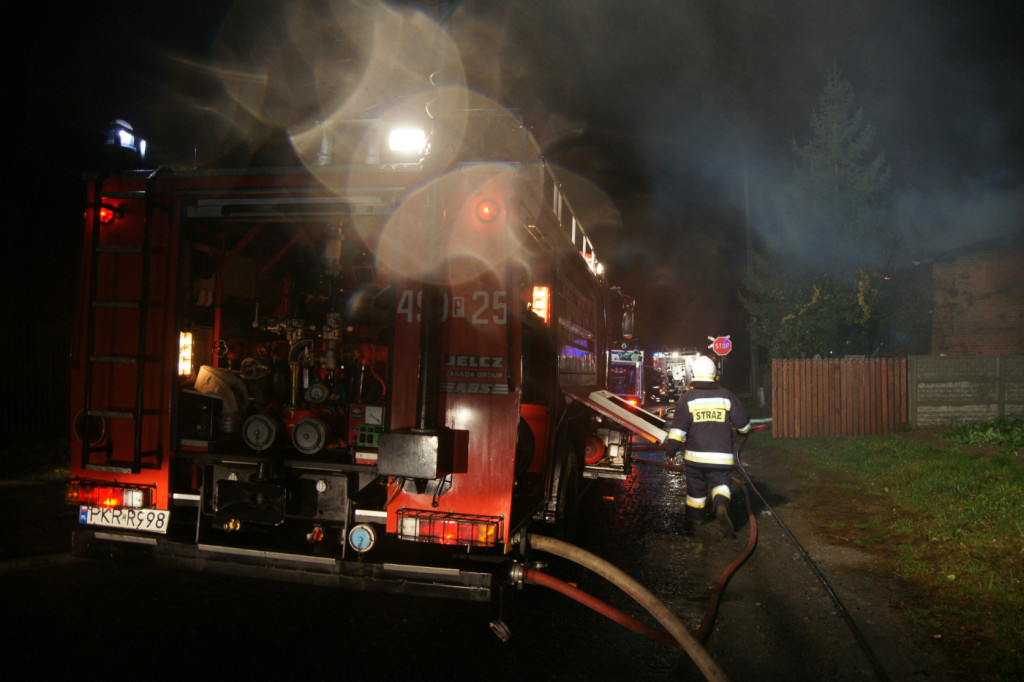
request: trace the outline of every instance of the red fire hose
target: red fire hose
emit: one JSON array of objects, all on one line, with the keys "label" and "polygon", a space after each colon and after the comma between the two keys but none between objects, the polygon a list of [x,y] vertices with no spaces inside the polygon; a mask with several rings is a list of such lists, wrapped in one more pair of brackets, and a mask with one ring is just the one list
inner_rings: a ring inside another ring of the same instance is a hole
[{"label": "red fire hose", "polygon": [[[752,553],[756,545],[757,537],[757,526],[751,502],[750,492],[742,479],[734,475],[732,481],[744,487],[744,498],[748,514],[748,522],[750,533],[747,545],[741,553],[723,572],[714,586],[705,615],[700,625],[694,634],[699,641],[703,641],[709,633],[716,614],[720,595],[731,577]],[[748,431],[748,435],[769,428],[768,423],[753,427]],[[737,450],[737,455],[742,446],[742,442]]]},{"label": "red fire hose", "polygon": [[[721,575],[715,584],[703,620],[693,635],[700,641],[704,641],[709,633],[716,614],[720,596],[731,577],[752,553],[756,545],[757,537],[757,528],[756,521],[751,504],[749,492],[744,484],[744,494],[748,515],[750,532],[748,542],[742,553],[731,563]],[[734,476],[734,481],[743,485],[742,481]]]},{"label": "red fire hose", "polygon": [[671,636],[662,631],[651,628],[636,619],[572,585],[550,575],[534,569],[526,569],[523,574],[526,581],[547,587],[571,598],[627,628],[661,642],[674,645],[678,643]]},{"label": "red fire hose", "polygon": [[593,571],[621,589],[647,610],[669,633],[672,637],[687,653],[708,680],[728,680],[725,674],[679,619],[659,600],[645,588],[625,573],[602,559],[583,549],[556,539],[536,534],[528,534],[529,545],[539,551],[550,553],[578,564]]},{"label": "red fire hose", "polygon": [[[548,587],[565,595],[630,629],[659,641],[672,644],[680,643],[666,633],[649,627],[615,608],[571,585],[539,571],[527,569],[524,574],[524,580]],[[715,617],[720,596],[731,577],[753,552],[757,539],[757,526],[750,499],[750,495],[743,480],[734,476],[733,481],[744,486],[744,497],[747,509],[750,532],[748,542],[742,553],[731,563],[721,575],[712,590],[712,594],[703,618],[699,626],[692,634],[697,641],[704,641],[709,633]],[[669,468],[684,469],[684,466],[646,460],[637,460],[649,464]],[[770,427],[766,424],[754,427],[749,433],[760,431]]]}]

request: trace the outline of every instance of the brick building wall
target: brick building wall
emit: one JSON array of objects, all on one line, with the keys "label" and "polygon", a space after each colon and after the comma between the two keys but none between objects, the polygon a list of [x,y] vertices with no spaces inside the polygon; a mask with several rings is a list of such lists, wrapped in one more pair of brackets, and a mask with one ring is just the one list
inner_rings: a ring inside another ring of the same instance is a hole
[{"label": "brick building wall", "polygon": [[932,317],[932,355],[1024,355],[1024,253],[1018,248],[1011,251],[988,251],[964,255],[933,265],[934,307]]}]

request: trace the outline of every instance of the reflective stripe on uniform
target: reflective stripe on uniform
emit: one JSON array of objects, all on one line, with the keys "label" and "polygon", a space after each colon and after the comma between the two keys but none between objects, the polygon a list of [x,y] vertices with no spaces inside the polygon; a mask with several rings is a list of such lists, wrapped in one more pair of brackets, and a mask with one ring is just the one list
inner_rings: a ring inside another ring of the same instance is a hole
[{"label": "reflective stripe on uniform", "polygon": [[687,403],[688,407],[691,412],[696,408],[704,407],[713,408],[723,408],[727,410],[731,409],[731,402],[728,398],[720,397],[708,397],[706,398],[696,398],[690,399]]},{"label": "reflective stripe on uniform", "polygon": [[695,426],[699,424],[723,424],[727,422],[731,407],[731,403],[729,399],[717,396],[708,398],[696,398],[688,401],[688,411]]},{"label": "reflective stripe on uniform", "polygon": [[732,453],[716,452],[703,452],[687,450],[683,460],[701,464],[708,464],[730,466],[734,465],[734,457]]},{"label": "reflective stripe on uniform", "polygon": [[712,499],[719,496],[724,497],[727,499],[731,499],[731,490],[729,486],[725,485],[720,485],[722,486],[717,486],[712,489],[711,494]]},{"label": "reflective stripe on uniform", "polygon": [[678,429],[670,429],[668,433],[667,439],[675,440],[681,442],[685,440],[685,431]]},{"label": "reflective stripe on uniform", "polygon": [[697,509],[703,509],[706,505],[707,499],[706,497],[696,498],[688,496],[686,498],[686,506]]}]

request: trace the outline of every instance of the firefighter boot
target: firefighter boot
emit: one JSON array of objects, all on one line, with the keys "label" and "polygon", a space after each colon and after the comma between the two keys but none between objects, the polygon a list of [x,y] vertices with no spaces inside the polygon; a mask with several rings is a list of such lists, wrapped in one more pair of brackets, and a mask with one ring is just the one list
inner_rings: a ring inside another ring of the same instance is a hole
[{"label": "firefighter boot", "polygon": [[696,510],[691,508],[687,508],[684,518],[683,527],[683,535],[690,537],[694,536],[698,528],[706,523],[704,509]]},{"label": "firefighter boot", "polygon": [[731,538],[735,537],[733,525],[729,513],[729,507],[727,502],[720,501],[715,504],[715,515],[723,538]]}]

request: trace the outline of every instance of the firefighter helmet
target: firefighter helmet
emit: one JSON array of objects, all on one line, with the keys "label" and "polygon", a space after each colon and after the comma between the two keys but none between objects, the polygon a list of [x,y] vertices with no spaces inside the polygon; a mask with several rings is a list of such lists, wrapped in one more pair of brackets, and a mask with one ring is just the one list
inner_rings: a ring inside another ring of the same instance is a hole
[{"label": "firefighter helmet", "polygon": [[701,355],[696,358],[693,364],[693,381],[700,381],[713,382],[716,378],[717,368],[713,360],[706,356]]}]

